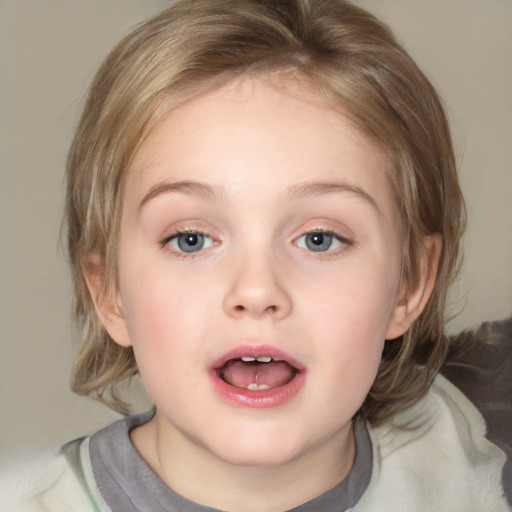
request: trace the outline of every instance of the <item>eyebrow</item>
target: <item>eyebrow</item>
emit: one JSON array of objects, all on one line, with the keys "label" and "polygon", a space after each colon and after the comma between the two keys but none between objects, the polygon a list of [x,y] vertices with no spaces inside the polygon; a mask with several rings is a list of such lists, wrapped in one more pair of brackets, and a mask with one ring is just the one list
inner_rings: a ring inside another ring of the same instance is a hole
[{"label": "eyebrow", "polygon": [[294,200],[311,197],[315,197],[344,192],[348,192],[354,194],[367,202],[379,213],[382,213],[375,199],[361,187],[344,182],[338,181],[312,181],[295,185],[290,188],[287,194],[287,200]]},{"label": "eyebrow", "polygon": [[[286,201],[291,201],[305,198],[316,197],[344,192],[348,192],[354,194],[363,199],[368,203],[379,213],[381,213],[379,206],[373,197],[360,187],[340,181],[310,181],[291,186],[285,196]],[[159,183],[152,187],[144,197],[140,203],[139,210],[146,204],[154,198],[163,194],[174,193],[197,196],[201,198],[218,200],[224,198],[225,195],[220,187],[214,187],[208,184],[197,181],[179,181],[170,183]]]},{"label": "eyebrow", "polygon": [[219,199],[224,195],[220,189],[217,189],[208,184],[196,181],[180,181],[178,182],[157,184],[151,188],[141,201],[139,206],[139,210],[143,208],[143,206],[156,197],[168,193],[177,193],[189,195],[193,195],[207,199]]}]

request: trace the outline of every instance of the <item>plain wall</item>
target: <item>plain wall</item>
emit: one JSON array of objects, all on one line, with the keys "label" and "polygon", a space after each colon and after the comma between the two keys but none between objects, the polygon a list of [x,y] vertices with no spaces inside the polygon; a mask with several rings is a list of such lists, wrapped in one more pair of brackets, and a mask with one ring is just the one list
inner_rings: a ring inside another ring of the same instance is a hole
[{"label": "plain wall", "polygon": [[[169,4],[163,0],[0,0],[0,456],[2,460],[21,456],[93,431],[118,416],[90,399],[74,396],[67,388],[74,346],[69,316],[71,292],[67,263],[58,242],[63,202],[63,176],[66,154],[88,84],[104,55],[130,27]],[[488,320],[504,318],[512,314],[512,28],[512,2],[508,0],[363,0],[359,3],[385,19],[443,96],[452,125],[462,185],[467,201],[469,224],[466,240],[466,265],[455,298],[462,299],[465,309],[448,327],[452,332]],[[136,389],[138,410],[149,404]]]}]

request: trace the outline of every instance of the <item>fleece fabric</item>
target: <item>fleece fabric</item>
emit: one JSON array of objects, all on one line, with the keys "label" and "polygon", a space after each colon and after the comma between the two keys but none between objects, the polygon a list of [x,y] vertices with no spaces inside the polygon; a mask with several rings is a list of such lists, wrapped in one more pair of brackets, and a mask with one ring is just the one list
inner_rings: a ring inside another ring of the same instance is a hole
[{"label": "fleece fabric", "polygon": [[[343,510],[354,512],[506,512],[512,510],[505,497],[502,482],[502,473],[506,457],[501,449],[486,438],[486,426],[483,417],[463,393],[442,376],[438,376],[428,394],[414,405],[396,416],[392,422],[376,428],[368,428],[371,445],[371,457],[359,457],[367,462],[367,481],[355,501],[346,507],[340,499],[338,503],[324,498],[335,489],[297,508],[295,512]],[[103,483],[97,480],[91,450],[94,435],[66,446],[57,453],[42,457],[17,470],[11,469],[0,478],[0,512],[126,512],[124,508],[117,508],[115,503],[108,503],[110,489],[105,489]],[[201,506],[180,497],[180,506],[174,511],[215,512],[212,508]],[[137,486],[137,471],[143,471],[150,479],[159,477],[141,460],[141,465],[128,481],[128,486]],[[353,470],[360,474],[362,468],[355,465]]]}]

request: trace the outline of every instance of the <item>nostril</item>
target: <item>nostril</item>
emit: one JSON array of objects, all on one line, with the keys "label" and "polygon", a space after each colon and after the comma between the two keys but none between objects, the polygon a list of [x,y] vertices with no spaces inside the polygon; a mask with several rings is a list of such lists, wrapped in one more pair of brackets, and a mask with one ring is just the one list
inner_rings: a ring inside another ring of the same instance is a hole
[{"label": "nostril", "polygon": [[[278,308],[276,305],[273,305],[266,307],[264,310],[265,313],[273,313],[277,312]],[[247,309],[245,306],[241,305],[236,305],[234,308],[235,311],[239,312],[243,312],[247,310]]]}]

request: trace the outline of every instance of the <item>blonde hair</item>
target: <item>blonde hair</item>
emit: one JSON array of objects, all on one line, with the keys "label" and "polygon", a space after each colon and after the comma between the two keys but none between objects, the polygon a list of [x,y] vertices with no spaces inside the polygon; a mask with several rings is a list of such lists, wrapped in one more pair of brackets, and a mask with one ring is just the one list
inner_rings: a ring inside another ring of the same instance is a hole
[{"label": "blonde hair", "polygon": [[77,393],[94,396],[125,414],[128,406],[118,397],[117,385],[138,372],[132,349],[118,346],[109,336],[98,319],[81,270],[84,256],[95,251],[103,261],[102,293],[116,286],[117,245],[125,174],[136,151],[157,121],[171,108],[205,90],[247,74],[266,76],[293,71],[292,75],[314,87],[333,109],[338,109],[382,149],[395,198],[398,218],[404,239],[402,278],[404,286],[413,286],[417,279],[425,235],[439,234],[443,245],[437,281],[425,310],[411,328],[398,340],[387,341],[376,379],[361,411],[370,422],[378,424],[425,393],[446,355],[447,341],[444,331],[447,292],[458,271],[460,260],[459,246],[465,223],[464,204],[457,178],[450,133],[441,102],[433,87],[384,24],[368,13],[343,0],[183,0],[142,25],[124,38],[105,60],[94,80],[68,156],[66,216],[69,254],[74,278],[74,316],[80,336],[71,387]]}]

